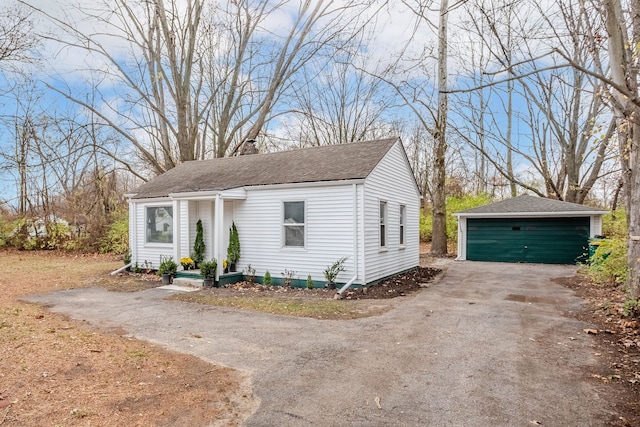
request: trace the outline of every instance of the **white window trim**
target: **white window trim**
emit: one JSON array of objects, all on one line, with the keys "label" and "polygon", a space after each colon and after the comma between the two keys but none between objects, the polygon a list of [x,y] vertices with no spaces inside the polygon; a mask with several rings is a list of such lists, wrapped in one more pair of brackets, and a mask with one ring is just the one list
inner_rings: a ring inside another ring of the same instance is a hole
[{"label": "white window trim", "polygon": [[[389,244],[388,237],[389,233],[388,232],[388,201],[383,199],[379,199],[378,204],[378,233],[379,241],[378,239],[379,249],[380,252],[388,251]],[[384,202],[384,222],[380,222],[380,207]],[[382,235],[381,228],[384,224],[384,240],[385,246],[381,245],[382,241]]]},{"label": "white window trim", "polygon": [[147,242],[147,220],[148,208],[167,207],[171,207],[173,215],[172,218],[176,215],[173,203],[170,201],[166,201],[161,203],[143,204],[144,232],[144,238],[143,239],[144,243],[143,247],[152,248],[171,248],[174,246],[175,238],[175,229],[172,235],[172,242],[168,243],[154,242]]},{"label": "white window trim", "polygon": [[[400,204],[399,207],[399,248],[402,249],[406,248],[406,243],[407,245],[406,239],[407,235],[406,230],[406,224],[407,208],[406,204]],[[403,213],[403,207],[404,209],[404,216]]]},{"label": "white window trim", "polygon": [[[307,245],[307,238],[308,230],[307,225],[308,221],[307,210],[307,206],[308,204],[306,199],[294,198],[296,199],[290,199],[282,200],[281,205],[280,224],[281,222],[281,249],[288,251],[306,251]],[[284,223],[285,203],[291,203],[294,202],[304,202],[304,223],[289,224],[289,226],[298,226],[302,225],[304,228],[303,242],[303,246],[286,246],[286,235],[285,230],[288,225]]]}]

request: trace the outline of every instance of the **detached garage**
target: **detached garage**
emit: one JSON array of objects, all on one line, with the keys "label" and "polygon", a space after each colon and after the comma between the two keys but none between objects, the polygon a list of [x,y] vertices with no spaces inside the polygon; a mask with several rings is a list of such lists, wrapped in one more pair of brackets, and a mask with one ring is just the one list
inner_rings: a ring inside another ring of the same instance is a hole
[{"label": "detached garage", "polygon": [[588,253],[588,239],[602,233],[602,215],[608,211],[587,206],[527,195],[517,197],[453,214],[458,217],[458,260],[561,264],[574,264]]}]

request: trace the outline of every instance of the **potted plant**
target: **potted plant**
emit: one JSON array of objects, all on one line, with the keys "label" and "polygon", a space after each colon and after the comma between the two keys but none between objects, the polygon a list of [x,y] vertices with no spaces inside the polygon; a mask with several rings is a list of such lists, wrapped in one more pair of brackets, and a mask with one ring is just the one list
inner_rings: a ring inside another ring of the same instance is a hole
[{"label": "potted plant", "polygon": [[204,280],[204,287],[212,287],[214,286],[217,267],[217,262],[215,258],[210,261],[202,261],[200,264],[200,273]]},{"label": "potted plant", "polygon": [[225,258],[225,260],[223,260],[223,274],[227,274],[229,271],[228,262]]},{"label": "potted plant", "polygon": [[177,270],[177,265],[171,256],[167,257],[161,256],[160,259],[160,264],[158,269],[157,274],[162,276],[162,281],[163,285],[167,285],[171,283],[172,279],[175,275]]},{"label": "potted plant", "polygon": [[330,289],[335,289],[336,287],[335,280],[339,273],[345,270],[344,264],[349,257],[342,257],[324,270],[323,273],[327,282],[326,287]]},{"label": "potted plant", "polygon": [[195,267],[195,263],[193,259],[189,257],[184,257],[180,259],[180,263],[184,270],[188,270],[193,268]]},{"label": "potted plant", "polygon": [[204,260],[205,246],[203,235],[203,229],[202,222],[199,218],[196,225],[196,235],[191,256],[193,260],[195,269],[199,267],[197,266]]},{"label": "potted plant", "polygon": [[236,264],[240,257],[240,245],[238,232],[234,221],[230,230],[229,244],[227,251],[227,258],[229,262],[229,268],[231,272],[236,271]]}]

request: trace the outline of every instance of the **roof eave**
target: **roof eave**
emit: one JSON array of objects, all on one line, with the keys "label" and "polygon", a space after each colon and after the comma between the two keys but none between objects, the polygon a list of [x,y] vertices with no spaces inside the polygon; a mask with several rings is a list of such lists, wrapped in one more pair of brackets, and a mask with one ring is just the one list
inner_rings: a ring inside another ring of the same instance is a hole
[{"label": "roof eave", "polygon": [[463,212],[453,213],[452,216],[463,217],[491,217],[500,218],[523,217],[547,217],[551,216],[564,217],[577,217],[582,216],[603,215],[609,212],[605,210],[594,210],[592,211],[574,211],[552,212],[512,212],[482,213],[467,213]]}]

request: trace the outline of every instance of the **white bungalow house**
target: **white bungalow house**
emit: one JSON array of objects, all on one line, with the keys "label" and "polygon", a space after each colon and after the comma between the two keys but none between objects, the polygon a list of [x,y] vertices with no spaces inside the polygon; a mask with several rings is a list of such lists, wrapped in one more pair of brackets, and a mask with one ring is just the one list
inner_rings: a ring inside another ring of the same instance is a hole
[{"label": "white bungalow house", "polygon": [[202,220],[206,248],[205,259],[215,258],[218,262],[218,274],[222,273],[222,262],[226,258],[230,227],[235,221],[240,239],[241,254],[237,271],[251,265],[259,282],[268,270],[276,284],[285,270],[292,271],[298,285],[305,283],[309,274],[317,287],[324,283],[323,270],[340,258],[346,257],[345,270],[337,278],[338,283],[370,284],[389,276],[419,266],[419,219],[420,193],[400,138],[382,140],[316,147],[281,152],[186,162],[149,181],[128,196],[130,211],[130,245],[132,262],[157,268],[162,256],[172,256],[176,261],[191,254],[195,237],[197,220]]}]

